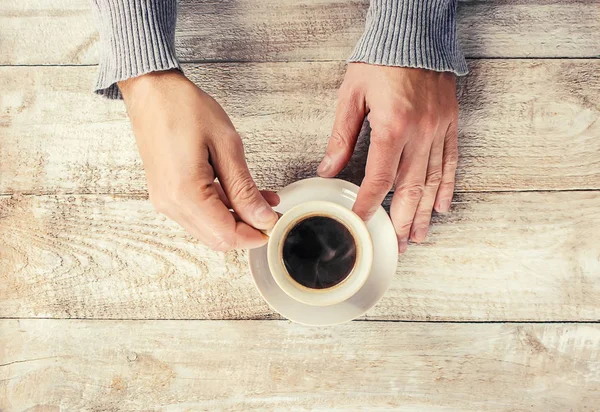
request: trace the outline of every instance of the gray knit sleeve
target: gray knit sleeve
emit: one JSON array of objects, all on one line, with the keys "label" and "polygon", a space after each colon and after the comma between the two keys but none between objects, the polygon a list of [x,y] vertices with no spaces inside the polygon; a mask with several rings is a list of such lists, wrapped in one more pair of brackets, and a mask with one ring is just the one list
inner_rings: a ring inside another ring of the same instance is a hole
[{"label": "gray knit sleeve", "polygon": [[468,73],[467,65],[456,36],[456,0],[371,0],[370,7],[367,13],[366,26],[363,34],[349,59],[350,62],[362,62],[381,65],[423,68],[432,70],[453,72],[459,76]]},{"label": "gray knit sleeve", "polygon": [[182,70],[176,58],[174,41],[177,12],[176,7],[176,0],[93,0],[93,7],[100,34],[101,44],[99,72],[94,92],[113,99],[122,98],[116,82],[151,72],[176,68]]}]

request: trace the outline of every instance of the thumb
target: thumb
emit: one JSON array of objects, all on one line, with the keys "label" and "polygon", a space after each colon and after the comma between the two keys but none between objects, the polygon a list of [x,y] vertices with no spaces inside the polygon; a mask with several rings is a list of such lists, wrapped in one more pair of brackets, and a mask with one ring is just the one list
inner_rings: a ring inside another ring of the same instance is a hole
[{"label": "thumb", "polygon": [[365,112],[364,101],[356,94],[346,93],[344,94],[340,93],[333,129],[328,142],[328,146],[324,157],[317,170],[320,177],[332,177],[338,174],[350,160],[356,144],[359,133],[365,117]]},{"label": "thumb", "polygon": [[229,147],[221,147],[220,155],[213,156],[213,167],[224,191],[231,204],[232,208],[235,212],[243,221],[257,229],[268,229],[274,226],[278,218],[275,212],[259,191],[249,172],[244,155],[243,147],[240,139],[223,144]]}]

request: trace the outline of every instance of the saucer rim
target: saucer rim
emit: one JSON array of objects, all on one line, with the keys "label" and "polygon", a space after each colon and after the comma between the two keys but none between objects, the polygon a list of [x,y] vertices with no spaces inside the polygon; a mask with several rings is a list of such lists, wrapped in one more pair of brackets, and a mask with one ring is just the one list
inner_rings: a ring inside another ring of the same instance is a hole
[{"label": "saucer rim", "polygon": [[[385,288],[380,296],[374,295],[374,299],[366,305],[354,316],[340,316],[340,320],[333,321],[329,321],[325,323],[316,323],[283,314],[273,306],[270,299],[262,290],[257,281],[259,277],[269,276],[273,282],[274,286],[280,290],[288,299],[293,299],[282,290],[279,286],[268,268],[267,269],[268,274],[258,273],[253,263],[257,255],[262,250],[267,254],[267,245],[260,248],[250,250],[247,256],[248,264],[251,276],[254,284],[260,295],[270,308],[277,314],[283,318],[292,322],[311,327],[320,326],[332,326],[348,322],[356,319],[362,316],[378,304],[388,290],[397,271],[398,259],[395,260],[394,271],[391,270],[391,266],[384,270],[390,274],[382,275],[380,281],[385,282]],[[359,187],[351,182],[336,178],[326,178],[314,177],[297,181],[290,184],[278,191],[280,195],[295,189],[297,187],[313,185],[316,182],[321,183],[325,181],[332,185],[332,188],[341,189],[347,192],[350,191],[354,198],[358,191]],[[396,257],[398,257],[398,245],[392,223],[384,208],[381,205],[377,210],[374,216],[384,214],[387,230],[391,229],[394,234],[393,243]],[[322,310],[326,310],[345,303],[363,290],[367,282],[351,297],[337,304],[328,306],[321,306]],[[315,307],[298,301],[294,300],[295,303],[312,309]],[[373,240],[373,246],[375,249],[375,239],[376,239],[371,228],[369,232]],[[301,203],[301,201],[288,206],[291,208]],[[348,208],[348,207],[340,203],[340,206]],[[366,222],[367,230],[370,223]],[[273,208],[277,211],[277,207]]]}]

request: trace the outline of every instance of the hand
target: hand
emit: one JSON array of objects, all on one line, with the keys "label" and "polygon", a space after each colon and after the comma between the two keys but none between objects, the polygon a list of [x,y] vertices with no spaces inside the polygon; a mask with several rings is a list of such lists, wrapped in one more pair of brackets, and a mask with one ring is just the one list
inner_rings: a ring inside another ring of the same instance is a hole
[{"label": "hand", "polygon": [[[259,192],[250,174],[245,160],[242,142],[226,113],[216,101],[197,87],[180,72],[174,70],[148,74],[121,82],[119,86],[124,98],[145,169],[150,199],[157,210],[174,220],[205,244],[216,250],[221,251],[237,248],[253,248],[263,245],[269,239],[259,229],[269,229],[276,223],[277,216],[270,206],[279,203],[278,195],[271,192]],[[214,182],[217,176],[220,183]]]},{"label": "hand", "polygon": [[406,252],[409,239],[418,242],[425,241],[433,209],[441,213],[448,212],[453,195],[457,157],[457,133],[458,105],[455,93],[456,84],[454,75],[421,69],[380,66],[361,63],[350,63],[340,89],[335,122],[324,159],[317,172],[324,177],[334,177],[348,163],[353,151],[365,116],[368,116],[371,129],[371,137],[365,173],[353,210],[365,220],[370,219],[395,184],[395,190],[390,209],[390,214],[397,234],[400,253]]}]

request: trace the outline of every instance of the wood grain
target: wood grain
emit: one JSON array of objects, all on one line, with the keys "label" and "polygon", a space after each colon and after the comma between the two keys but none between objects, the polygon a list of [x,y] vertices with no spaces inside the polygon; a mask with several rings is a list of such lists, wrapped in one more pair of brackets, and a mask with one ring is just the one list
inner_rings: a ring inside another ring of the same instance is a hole
[{"label": "wood grain", "polygon": [[[181,0],[176,40],[178,56],[184,61],[276,61],[343,60],[347,58],[363,30],[368,0],[265,0],[207,1]],[[468,1],[458,3],[458,33],[467,57],[598,57],[600,53],[600,5],[599,1],[545,0],[526,1],[520,0]],[[5,0],[0,3],[0,64],[96,64],[99,39],[91,14],[90,4],[87,0]]]},{"label": "wood grain", "polygon": [[7,410],[109,410],[113,411],[222,410],[231,411],[268,410],[463,411],[529,411],[552,412],[596,410],[600,396],[600,326],[580,324],[419,324],[359,322],[328,328],[308,328],[280,321],[110,321],[0,320],[0,392],[0,408]]},{"label": "wood grain", "polygon": [[[457,190],[465,191],[599,189],[600,180],[600,79],[596,74],[600,69],[600,60],[486,60],[471,62],[471,75],[462,82],[458,92],[461,106],[460,155]],[[144,175],[122,103],[104,100],[86,92],[92,86],[96,68],[87,67],[53,67],[11,68],[0,68],[0,79],[4,87],[0,107],[0,193],[143,193],[146,189]],[[280,188],[300,178],[313,176],[324,151],[334,118],[336,93],[344,71],[344,64],[332,62],[225,64],[186,65],[186,73],[224,106],[244,139],[250,169],[261,187]],[[367,139],[361,139],[355,157],[341,176],[358,184],[362,179],[368,145]]]},{"label": "wood grain", "polygon": [[91,11],[91,1],[85,0],[1,0],[0,5],[0,65],[72,64],[98,64],[98,50],[99,37]]},{"label": "wood grain", "polygon": [[[471,73],[458,88],[461,103],[459,189],[451,215],[436,216],[428,241],[400,257],[397,275],[385,298],[361,320],[386,320],[391,322],[356,322],[329,328],[305,328],[279,319],[257,293],[248,272],[245,252],[215,253],[203,247],[172,222],[154,212],[147,200],[143,171],[122,103],[103,101],[88,93],[94,82],[96,67],[0,67],[0,319],[0,407],[0,411],[242,410],[567,411],[593,411],[600,403],[600,82],[600,0],[462,0],[459,5],[458,32],[466,55],[472,58],[571,58],[546,60],[471,60]],[[333,121],[335,93],[343,75],[345,60],[362,31],[368,0],[265,0],[205,1],[181,0],[176,49],[183,62],[208,62],[184,66],[188,76],[223,104],[244,139],[251,171],[261,187],[277,189],[297,179],[313,176]],[[87,0],[5,0],[0,3],[0,65],[96,65],[99,42]],[[363,134],[354,158],[341,177],[360,183],[369,137]],[[420,323],[392,321],[554,322],[587,321],[596,323]]]},{"label": "wood grain", "polygon": [[[177,36],[178,55],[185,61],[276,61],[343,60],[347,58],[363,31],[368,0],[283,0],[270,0],[266,1],[240,0],[230,2],[210,1],[199,7],[194,0],[182,0]],[[543,0],[525,1],[521,0],[469,1],[458,2],[458,35],[466,56],[472,58],[508,57],[600,57],[600,1]]]},{"label": "wood grain", "polygon": [[[201,246],[174,223],[155,213],[148,201],[142,198],[103,195],[55,196],[4,196],[0,201],[0,317],[26,317],[131,319],[252,319],[277,317],[258,294],[249,275],[245,252],[215,253]],[[420,246],[412,245],[399,262],[398,271],[391,288],[380,303],[368,313],[365,319],[392,320],[517,321],[541,321],[600,320],[600,192],[572,192],[463,194],[458,196],[452,213],[444,217],[437,216],[428,241]]]}]

